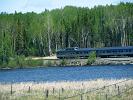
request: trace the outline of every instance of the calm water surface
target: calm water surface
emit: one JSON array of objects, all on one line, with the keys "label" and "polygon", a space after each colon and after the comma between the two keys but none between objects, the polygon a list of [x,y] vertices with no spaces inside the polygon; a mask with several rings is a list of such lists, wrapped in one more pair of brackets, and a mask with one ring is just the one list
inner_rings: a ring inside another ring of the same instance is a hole
[{"label": "calm water surface", "polygon": [[106,79],[117,79],[128,78],[132,78],[133,80],[133,65],[120,65],[116,66],[95,66],[75,67],[54,67],[44,68],[28,69],[24,69],[6,70],[0,70],[0,82],[27,82],[31,81],[38,82],[42,82],[51,81],[49,82],[56,81],[73,81],[88,80],[101,78]]}]

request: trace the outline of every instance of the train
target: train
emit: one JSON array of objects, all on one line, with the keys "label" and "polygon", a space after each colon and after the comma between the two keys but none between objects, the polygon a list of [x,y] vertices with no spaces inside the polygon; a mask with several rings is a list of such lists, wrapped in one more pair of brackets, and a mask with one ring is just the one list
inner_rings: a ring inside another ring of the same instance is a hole
[{"label": "train", "polygon": [[83,48],[73,47],[62,49],[57,50],[56,53],[57,58],[61,59],[65,58],[63,59],[76,58],[89,58],[87,57],[91,54],[89,53],[95,52],[97,57],[103,58],[118,57],[133,57],[133,46],[127,46],[125,47],[111,47],[95,48]]}]

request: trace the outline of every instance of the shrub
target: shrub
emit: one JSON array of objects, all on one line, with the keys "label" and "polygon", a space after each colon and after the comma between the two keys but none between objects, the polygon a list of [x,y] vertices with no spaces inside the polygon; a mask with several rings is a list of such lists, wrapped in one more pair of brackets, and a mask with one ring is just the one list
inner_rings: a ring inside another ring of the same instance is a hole
[{"label": "shrub", "polygon": [[87,65],[90,65],[96,61],[96,53],[97,52],[93,51],[89,53],[89,56],[87,61]]},{"label": "shrub", "polygon": [[15,68],[17,65],[16,61],[12,59],[10,61],[9,59],[8,66],[8,67],[13,68]]},{"label": "shrub", "polygon": [[60,65],[63,66],[67,65],[67,62],[64,58],[62,61],[61,59]]},{"label": "shrub", "polygon": [[49,59],[46,64],[46,66],[52,66],[53,65],[51,61]]},{"label": "shrub", "polygon": [[39,59],[40,60],[34,60],[30,59],[32,60],[26,60],[27,63],[25,64],[30,67],[30,66],[33,67],[39,66],[43,66],[43,60]]},{"label": "shrub", "polygon": [[14,58],[10,59],[8,63],[8,67],[13,68],[23,68],[30,67],[39,66],[43,66],[43,60],[39,59],[40,60],[34,60],[31,58],[26,59],[26,57],[24,56],[15,56]]},{"label": "shrub", "polygon": [[9,59],[8,63],[8,67],[13,68],[19,67],[20,68],[24,68],[22,67],[26,65],[25,56],[21,55],[23,56],[16,56],[13,58]]},{"label": "shrub", "polygon": [[21,68],[23,68],[24,67],[26,63],[25,58],[25,56],[21,55],[23,56],[16,56],[15,58],[17,65]]}]

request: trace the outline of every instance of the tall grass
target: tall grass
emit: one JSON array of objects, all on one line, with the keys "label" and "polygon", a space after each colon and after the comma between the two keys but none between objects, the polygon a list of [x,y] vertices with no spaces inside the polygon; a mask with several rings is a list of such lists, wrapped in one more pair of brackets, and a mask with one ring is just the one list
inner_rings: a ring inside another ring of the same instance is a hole
[{"label": "tall grass", "polygon": [[24,56],[17,56],[15,57],[10,59],[8,63],[5,65],[4,66],[12,69],[15,68],[25,68],[29,67],[27,68],[32,67],[39,66],[43,66],[43,60],[39,59],[38,60],[34,60],[30,58],[26,59],[26,57]]},{"label": "tall grass", "polygon": [[[133,87],[133,81],[132,79],[115,85],[114,84],[125,80],[104,80],[100,79],[98,80],[85,81],[71,82],[57,82],[35,83],[31,82],[25,83],[14,83],[12,86],[12,88],[13,94],[10,93],[11,89],[11,84],[0,84],[0,100],[6,100],[10,99],[19,100],[45,100],[43,99],[52,100],[63,100],[67,98],[67,100],[81,100],[82,97],[82,100],[107,100],[105,99],[112,100],[129,100],[126,98],[130,98],[128,99],[131,100],[133,99],[133,88],[131,89],[129,88]],[[46,96],[46,91],[48,91],[48,99]],[[118,86],[119,88],[119,93],[118,90]]]}]

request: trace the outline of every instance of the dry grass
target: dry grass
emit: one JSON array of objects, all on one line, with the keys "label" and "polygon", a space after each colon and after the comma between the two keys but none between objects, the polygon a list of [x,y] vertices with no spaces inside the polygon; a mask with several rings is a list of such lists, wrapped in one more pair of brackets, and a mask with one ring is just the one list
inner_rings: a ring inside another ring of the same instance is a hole
[{"label": "dry grass", "polygon": [[[39,89],[47,90],[45,89],[52,90],[53,88],[55,89],[59,89],[64,88],[65,90],[76,89],[86,89],[90,88],[88,89],[98,88],[108,85],[120,82],[125,80],[127,79],[115,80],[110,80],[96,79],[98,80],[83,81],[71,81],[73,82],[68,81],[54,82],[42,82],[38,83],[34,82],[29,82],[13,83],[12,86],[14,91],[23,91],[21,90],[25,91],[29,89],[29,85],[31,89],[34,90],[41,90]],[[11,87],[11,84],[0,84],[0,92],[3,91],[9,91]]]},{"label": "dry grass", "polygon": [[[132,87],[133,85],[133,80],[131,79],[125,82],[120,83],[116,85],[110,85],[123,81],[125,81],[125,79],[117,80],[109,80],[97,79],[99,80],[82,81],[78,81],[68,82],[70,81],[54,82],[36,83],[32,82],[20,83],[16,83],[12,84],[12,96],[11,93],[11,84],[0,84],[0,100],[38,100],[44,100],[45,97],[46,99],[46,90],[48,90],[48,94],[49,94],[48,100],[59,100],[59,96],[61,100],[62,99],[66,97],[70,97],[72,96],[74,97],[67,99],[70,100],[79,100],[81,99],[81,95],[78,94],[82,94],[82,96],[83,100],[105,100],[106,98],[106,93],[107,95],[109,100],[124,100],[125,98],[129,98],[129,100],[133,100],[133,92],[132,88],[131,90],[124,93],[122,95],[116,96],[114,95],[118,95],[118,85],[119,87],[119,91],[122,92]],[[108,87],[103,88],[105,86],[110,86]],[[98,88],[102,88],[102,89],[96,89]],[[74,96],[77,95],[79,96]],[[93,92],[90,92],[91,91]]]}]

